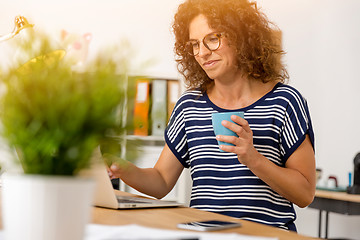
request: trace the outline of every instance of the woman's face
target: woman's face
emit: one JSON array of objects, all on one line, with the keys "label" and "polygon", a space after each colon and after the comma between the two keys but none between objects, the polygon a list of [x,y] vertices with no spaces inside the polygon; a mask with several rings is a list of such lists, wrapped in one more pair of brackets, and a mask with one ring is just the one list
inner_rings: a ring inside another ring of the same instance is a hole
[{"label": "woman's face", "polygon": [[221,42],[220,46],[217,50],[213,51],[206,48],[203,43],[203,38],[207,35],[211,33],[219,33],[215,30],[210,28],[207,21],[206,17],[204,15],[200,14],[193,19],[190,23],[189,28],[189,36],[190,40],[197,40],[200,44],[199,54],[194,57],[199,64],[206,73],[210,79],[216,80],[226,78],[231,78],[239,71],[237,65],[236,57],[234,49],[230,47],[225,37],[221,37]]}]

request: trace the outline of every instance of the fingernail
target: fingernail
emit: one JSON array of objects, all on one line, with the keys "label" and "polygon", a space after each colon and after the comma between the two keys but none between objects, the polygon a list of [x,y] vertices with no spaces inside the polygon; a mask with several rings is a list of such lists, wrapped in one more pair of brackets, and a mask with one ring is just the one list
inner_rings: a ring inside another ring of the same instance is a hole
[{"label": "fingernail", "polygon": [[118,170],[118,166],[113,164],[114,165],[111,165],[110,169],[113,170]]}]

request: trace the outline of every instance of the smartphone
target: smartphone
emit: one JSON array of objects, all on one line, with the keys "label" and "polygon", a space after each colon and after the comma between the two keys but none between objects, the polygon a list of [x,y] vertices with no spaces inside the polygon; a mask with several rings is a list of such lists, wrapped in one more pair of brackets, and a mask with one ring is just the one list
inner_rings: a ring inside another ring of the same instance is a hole
[{"label": "smartphone", "polygon": [[210,231],[226,229],[231,228],[240,227],[242,223],[226,221],[212,220],[208,220],[210,221],[198,221],[183,223],[179,223],[177,226],[178,228],[190,230],[203,231]]}]

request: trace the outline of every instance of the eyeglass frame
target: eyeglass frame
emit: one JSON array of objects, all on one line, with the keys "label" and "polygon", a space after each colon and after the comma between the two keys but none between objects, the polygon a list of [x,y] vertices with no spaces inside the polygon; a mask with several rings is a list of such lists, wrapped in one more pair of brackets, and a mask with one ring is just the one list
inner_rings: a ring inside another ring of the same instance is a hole
[{"label": "eyeglass frame", "polygon": [[[204,37],[201,41],[206,48],[210,51],[212,52],[218,50],[221,45],[221,38],[226,35],[225,34],[224,32],[216,33],[218,32],[214,32],[206,35]],[[187,41],[185,45],[186,51],[189,55],[193,56],[197,56],[200,52],[200,41],[194,39],[192,40]],[[218,39],[219,41],[218,46],[214,49],[210,49],[208,45],[209,44],[206,44],[205,40],[208,36],[212,36],[210,35],[215,35]],[[189,48],[193,50],[191,51],[194,52],[193,42],[196,42],[199,46],[198,51],[196,54],[190,53],[192,52],[188,51],[187,47],[191,47]]]}]

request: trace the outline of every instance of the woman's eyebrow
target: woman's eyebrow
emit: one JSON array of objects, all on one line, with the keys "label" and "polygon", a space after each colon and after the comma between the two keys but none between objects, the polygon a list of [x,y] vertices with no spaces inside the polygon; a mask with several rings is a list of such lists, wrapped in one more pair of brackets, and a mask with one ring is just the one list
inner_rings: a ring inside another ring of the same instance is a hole
[{"label": "woman's eyebrow", "polygon": [[199,39],[189,38],[189,41],[193,40],[197,41],[201,41],[207,36],[211,34],[215,34],[220,32],[217,31],[213,31],[209,33],[208,33],[201,39]]}]

